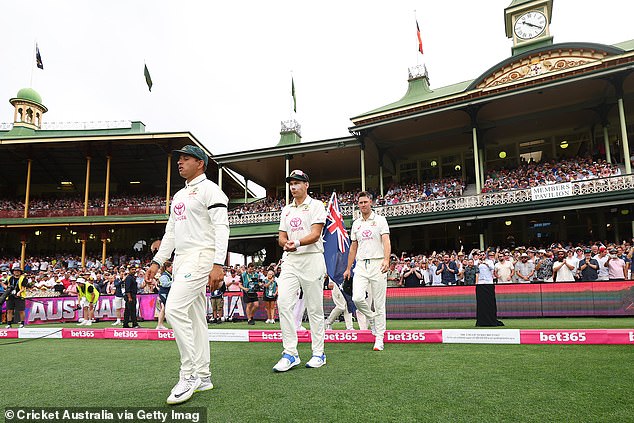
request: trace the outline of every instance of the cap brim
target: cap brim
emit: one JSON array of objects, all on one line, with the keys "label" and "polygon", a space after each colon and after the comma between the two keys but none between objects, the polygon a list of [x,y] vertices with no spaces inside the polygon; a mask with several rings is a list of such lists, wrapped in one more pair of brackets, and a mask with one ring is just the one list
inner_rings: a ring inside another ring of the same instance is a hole
[{"label": "cap brim", "polygon": [[292,180],[294,180],[302,182],[309,182],[309,180],[296,177],[287,177],[286,180],[287,184],[288,183]]}]

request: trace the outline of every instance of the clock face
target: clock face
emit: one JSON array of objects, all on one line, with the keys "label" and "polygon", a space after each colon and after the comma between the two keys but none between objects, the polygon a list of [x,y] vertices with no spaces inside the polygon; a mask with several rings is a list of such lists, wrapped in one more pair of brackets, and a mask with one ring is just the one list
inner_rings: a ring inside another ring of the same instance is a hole
[{"label": "clock face", "polygon": [[538,11],[530,11],[519,16],[515,22],[514,28],[514,32],[517,37],[524,40],[532,39],[543,33],[546,27],[547,21],[546,16],[542,13]]}]

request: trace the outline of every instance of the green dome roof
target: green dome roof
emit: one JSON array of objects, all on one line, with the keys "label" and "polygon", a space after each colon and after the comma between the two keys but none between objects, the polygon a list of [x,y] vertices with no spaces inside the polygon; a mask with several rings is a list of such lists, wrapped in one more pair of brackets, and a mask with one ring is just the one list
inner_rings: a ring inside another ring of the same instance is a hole
[{"label": "green dome roof", "polygon": [[42,104],[42,99],[41,97],[34,89],[30,88],[23,88],[18,91],[16,98],[19,99],[26,100],[40,104]]}]

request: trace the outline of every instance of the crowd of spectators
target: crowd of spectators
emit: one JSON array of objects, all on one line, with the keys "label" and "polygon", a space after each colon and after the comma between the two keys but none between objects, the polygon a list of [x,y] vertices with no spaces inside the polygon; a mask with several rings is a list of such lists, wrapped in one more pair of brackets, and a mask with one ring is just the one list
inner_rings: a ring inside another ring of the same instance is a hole
[{"label": "crowd of spectators", "polygon": [[[80,257],[72,255],[58,255],[53,257],[44,256],[28,258],[25,262],[23,270],[27,278],[27,297],[75,296],[77,293],[76,280],[81,277],[93,283],[99,292],[104,295],[110,295],[114,293],[114,279],[123,273],[135,272],[140,293],[146,293],[153,292],[153,287],[149,287],[143,284],[144,269],[150,265],[151,257],[143,257],[122,255],[110,256],[102,263],[99,258],[87,257],[84,267],[82,266]],[[4,282],[10,275],[13,268],[20,267],[20,259],[3,257],[0,261],[0,282]]]},{"label": "crowd of spectators", "polygon": [[[438,199],[462,196],[467,185],[460,178],[443,178],[421,183],[391,184],[383,196],[372,189],[366,190],[374,196],[374,206],[381,206]],[[257,213],[281,211],[285,204],[285,199],[279,198],[265,197],[267,198],[233,208],[229,211],[229,215],[240,215],[248,213]],[[351,205],[355,203],[357,194],[361,191],[357,189],[353,191],[337,192],[337,200],[341,206]],[[310,193],[311,197],[319,200],[327,205],[332,193]]]},{"label": "crowd of spectators", "polygon": [[[489,170],[486,175],[482,193],[498,192],[566,182],[579,181],[620,175],[620,167],[608,163],[604,160],[587,157],[577,157],[573,159],[534,161],[523,161],[516,167],[505,167]],[[394,183],[389,185],[384,195],[368,190],[374,197],[374,206],[392,205],[463,196],[466,188],[465,180],[455,177],[449,177],[420,182]],[[84,207],[84,197],[78,194],[49,196],[32,196],[29,201],[29,215],[35,217],[77,215],[82,215]],[[109,200],[109,214],[127,214],[164,213],[165,199],[164,195],[123,193],[112,195]],[[247,204],[242,204],[230,209],[229,214],[238,215],[281,211],[286,202],[284,198],[267,197]],[[6,198],[0,200],[0,217],[22,217],[24,210],[24,201]],[[94,196],[89,199],[88,211],[89,215],[102,214],[105,206],[104,196]],[[358,190],[337,193],[339,203],[344,206],[354,204]],[[332,193],[311,193],[312,197],[327,203]]]},{"label": "crowd of spectators", "polygon": [[492,268],[495,283],[567,282],[586,281],[632,280],[631,269],[632,258],[634,254],[634,240],[620,243],[594,242],[571,244],[555,243],[546,247],[521,246],[513,249],[491,248],[481,251],[477,249],[467,252],[462,250],[444,251],[421,254],[403,254],[399,257],[393,254],[388,277],[388,287],[410,287],[456,285],[472,285],[476,283],[477,268],[483,260],[487,260]]},{"label": "crowd of spectators", "polygon": [[[78,195],[65,195],[61,196],[34,196],[29,199],[29,215],[33,217],[79,215],[83,214],[84,206],[84,198]],[[165,205],[165,196],[150,194],[118,194],[109,198],[109,214],[131,214],[154,213],[164,213]],[[0,200],[0,217],[22,217],[24,210],[24,201],[4,198]],[[97,214],[102,214],[105,206],[105,197],[91,197],[88,202],[88,211],[90,215]]]},{"label": "crowd of spectators", "polygon": [[[469,251],[457,250],[410,254],[404,252],[399,256],[393,253],[388,276],[388,287],[411,287],[457,285],[472,285],[476,282],[474,270],[482,260],[489,260],[494,269],[494,283],[559,282],[625,280],[632,279],[631,265],[634,254],[634,240],[618,243],[594,241],[585,243],[567,244],[555,243],[545,247],[523,246],[512,249],[492,247],[482,251],[476,249]],[[155,293],[156,286],[144,284],[144,274],[151,261],[151,256],[142,257],[122,255],[108,257],[103,264],[98,258],[88,257],[83,268],[79,257],[71,255],[60,255],[53,257],[32,257],[26,260],[24,270],[29,282],[28,297],[76,296],[76,281],[80,276],[93,283],[102,295],[112,295],[114,291],[114,280],[134,271],[140,293]],[[225,283],[227,291],[240,291],[240,277],[247,269],[243,264],[225,266]],[[9,278],[12,267],[20,265],[18,258],[0,258],[0,283]],[[256,266],[260,281],[264,280],[269,269],[279,276],[280,268],[278,263]]]},{"label": "crowd of spectators", "polygon": [[536,162],[532,160],[528,162],[524,161],[518,166],[514,168],[505,168],[488,170],[482,190],[483,193],[504,191],[529,188],[537,186],[594,179],[621,175],[618,165],[612,165],[601,159],[594,160],[589,157],[576,157],[572,159],[555,160]]}]

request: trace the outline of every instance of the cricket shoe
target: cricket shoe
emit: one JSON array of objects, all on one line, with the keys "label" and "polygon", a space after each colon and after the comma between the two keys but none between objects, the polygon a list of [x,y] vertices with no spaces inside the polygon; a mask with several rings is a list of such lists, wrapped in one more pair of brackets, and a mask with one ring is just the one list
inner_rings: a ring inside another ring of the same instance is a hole
[{"label": "cricket shoe", "polygon": [[317,368],[321,367],[326,364],[326,356],[327,355],[324,354],[320,355],[313,355],[310,360],[306,363],[306,367],[309,368]]},{"label": "cricket shoe", "polygon": [[199,387],[196,390],[196,392],[200,392],[207,391],[213,389],[213,383],[211,382],[211,378],[208,376],[209,377],[199,378],[201,382]]},{"label": "cricket shoe", "polygon": [[197,376],[192,375],[188,377],[181,379],[172,390],[170,396],[166,399],[167,404],[173,405],[182,403],[190,399],[193,394],[201,385],[202,381]]},{"label": "cricket shoe", "polygon": [[299,365],[301,362],[299,356],[293,356],[289,354],[284,353],[282,357],[278,362],[273,368],[273,371],[278,372],[283,372],[287,371],[293,367]]},{"label": "cricket shoe", "polygon": [[383,351],[384,349],[384,341],[380,339],[376,339],[374,344],[373,349],[375,351]]}]

